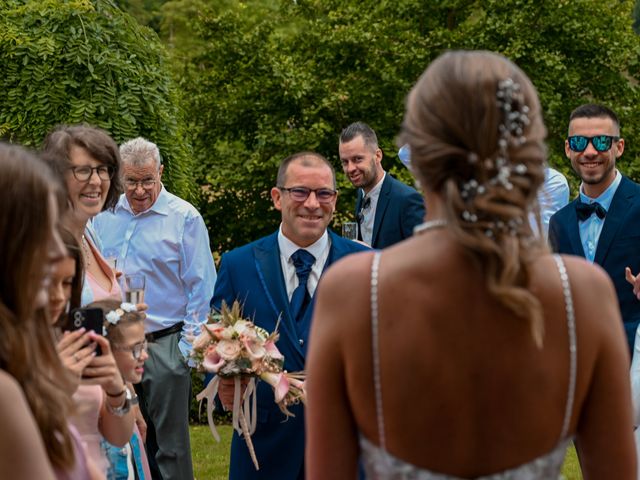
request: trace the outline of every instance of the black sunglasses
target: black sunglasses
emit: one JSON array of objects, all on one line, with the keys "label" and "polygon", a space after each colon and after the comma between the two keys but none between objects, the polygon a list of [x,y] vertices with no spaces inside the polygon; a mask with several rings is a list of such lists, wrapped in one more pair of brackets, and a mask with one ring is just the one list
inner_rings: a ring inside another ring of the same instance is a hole
[{"label": "black sunglasses", "polygon": [[587,147],[590,141],[596,151],[601,152],[608,151],[611,147],[613,141],[618,141],[620,137],[607,135],[599,135],[590,137],[579,135],[576,135],[568,137],[568,144],[570,149],[574,152],[583,152]]}]

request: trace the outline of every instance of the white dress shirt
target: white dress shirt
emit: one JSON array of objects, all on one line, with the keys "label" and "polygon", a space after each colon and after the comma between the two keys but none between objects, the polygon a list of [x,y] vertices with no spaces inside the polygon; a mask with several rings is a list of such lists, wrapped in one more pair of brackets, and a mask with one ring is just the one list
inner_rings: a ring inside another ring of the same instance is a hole
[{"label": "white dress shirt", "polygon": [[[281,224],[278,235],[278,241],[282,270],[289,300],[291,300],[292,295],[299,283],[295,267],[291,258],[294,253],[301,248],[285,236],[282,232],[282,226]],[[311,297],[313,297],[321,275],[328,257],[330,249],[330,240],[326,229],[322,236],[314,243],[304,249],[314,256],[316,260],[313,265],[307,283],[307,289]]]},{"label": "white dress shirt", "polygon": [[185,335],[199,335],[200,325],[206,321],[216,279],[216,272],[210,248],[208,233],[202,217],[191,204],[170,193],[163,187],[153,206],[144,212],[135,215],[123,193],[113,212],[105,211],[94,218],[93,227],[102,241],[103,255],[117,257],[119,269],[126,273],[142,273],[146,278],[144,302],[150,307],[146,312],[145,331],[151,332],[171,327],[180,321],[184,322],[183,333],[179,347],[185,357],[192,347]]},{"label": "white dress shirt", "polygon": [[372,242],[373,231],[376,211],[382,185],[386,176],[386,172],[383,172],[382,178],[371,190],[368,194],[364,195],[360,205],[362,206],[367,198],[371,199],[369,207],[360,211],[363,219],[360,225],[360,230],[363,242],[370,246]]},{"label": "white dress shirt", "polygon": [[[562,173],[548,166],[545,170],[545,180],[538,192],[537,196],[540,212],[542,226],[545,238],[548,237],[549,222],[552,215],[569,203],[569,198],[570,192],[567,180]],[[537,232],[537,226],[535,223],[535,217],[531,213],[530,221],[533,231]]]}]

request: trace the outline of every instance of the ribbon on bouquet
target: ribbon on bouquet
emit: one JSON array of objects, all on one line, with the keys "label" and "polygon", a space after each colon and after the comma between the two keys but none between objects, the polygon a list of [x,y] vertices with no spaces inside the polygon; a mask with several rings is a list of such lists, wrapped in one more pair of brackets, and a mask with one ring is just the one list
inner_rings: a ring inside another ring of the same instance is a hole
[{"label": "ribbon on bouquet", "polygon": [[[256,384],[255,378],[251,377],[245,389],[244,395],[242,395],[241,380],[237,375],[234,379],[234,396],[232,414],[232,424],[235,431],[244,438],[256,470],[259,470],[259,465],[251,439],[251,435],[255,432],[257,421],[257,407]],[[213,419],[213,412],[215,409],[215,397],[218,393],[220,377],[216,375],[209,383],[206,388],[195,397],[201,404],[204,399],[207,399],[207,414],[208,424],[213,435],[217,442],[220,442],[220,437],[216,429]]]}]

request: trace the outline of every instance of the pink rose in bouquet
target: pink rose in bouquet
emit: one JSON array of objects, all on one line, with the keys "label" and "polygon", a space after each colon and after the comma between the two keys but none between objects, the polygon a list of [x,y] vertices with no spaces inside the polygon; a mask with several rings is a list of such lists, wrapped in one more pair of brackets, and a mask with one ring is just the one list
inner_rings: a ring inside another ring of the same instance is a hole
[{"label": "pink rose in bouquet", "polygon": [[[202,331],[192,342],[193,347],[192,356],[200,370],[215,373],[216,377],[209,384],[197,397],[199,401],[207,397],[209,403],[208,410],[209,424],[214,435],[218,439],[212,419],[213,399],[217,393],[218,377],[230,377],[236,379],[236,392],[233,411],[233,424],[238,433],[244,436],[257,469],[258,465],[250,438],[255,428],[255,378],[260,379],[271,385],[274,390],[274,400],[287,416],[293,415],[286,407],[301,402],[305,403],[304,373],[289,373],[284,370],[284,357],[275,345],[278,339],[277,330],[270,334],[250,321],[242,317],[240,305],[236,300],[230,309],[223,303],[221,311],[210,316],[209,323],[203,326]],[[243,399],[239,396],[240,377],[250,377]]]}]

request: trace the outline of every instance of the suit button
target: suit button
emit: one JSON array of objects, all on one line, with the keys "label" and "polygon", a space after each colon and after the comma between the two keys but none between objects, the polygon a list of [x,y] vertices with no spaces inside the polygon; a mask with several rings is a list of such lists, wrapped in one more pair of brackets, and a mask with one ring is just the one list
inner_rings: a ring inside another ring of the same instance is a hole
[{"label": "suit button", "polygon": [[304,345],[304,341],[303,339],[299,339],[299,343],[301,347],[302,346]]}]

